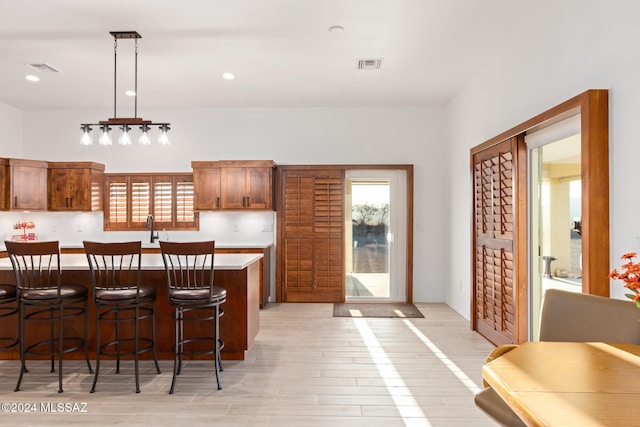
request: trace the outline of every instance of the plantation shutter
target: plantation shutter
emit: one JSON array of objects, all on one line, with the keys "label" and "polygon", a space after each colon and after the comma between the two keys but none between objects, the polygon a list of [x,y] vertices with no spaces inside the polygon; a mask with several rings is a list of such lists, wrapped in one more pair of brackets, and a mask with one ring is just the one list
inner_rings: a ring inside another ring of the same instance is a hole
[{"label": "plantation shutter", "polygon": [[128,193],[127,188],[128,187],[126,179],[120,179],[111,177],[107,177],[105,180],[109,200],[108,201],[108,207],[109,211],[107,216],[107,224],[127,224]]},{"label": "plantation shutter", "polygon": [[338,302],[344,300],[344,266],[343,255],[344,235],[343,230],[344,212],[343,172],[339,170],[304,171],[286,170],[282,174],[283,179],[284,231],[281,241],[283,245],[283,300],[291,302]]},{"label": "plantation shutter", "polygon": [[198,214],[193,210],[194,198],[194,187],[192,174],[177,174],[168,175],[146,174],[127,176],[123,174],[105,174],[105,180],[108,199],[105,210],[105,230],[145,230],[147,218],[150,214],[154,217],[156,229],[180,229],[191,230],[198,229]]},{"label": "plantation shutter", "polygon": [[176,221],[179,223],[193,223],[195,219],[194,216],[194,186],[193,179],[183,180],[185,181],[178,180],[176,184]]},{"label": "plantation shutter", "polygon": [[172,225],[173,213],[173,197],[172,193],[173,187],[171,177],[159,176],[153,176],[153,212],[155,223],[158,228]]},{"label": "plantation shutter", "polygon": [[474,245],[475,249],[474,266],[474,318],[477,331],[496,344],[513,343],[515,335],[516,305],[514,285],[514,158],[516,139],[512,138],[473,155],[474,217]]},{"label": "plantation shutter", "polygon": [[131,220],[132,224],[139,223],[137,224],[142,224],[146,223],[147,218],[150,213],[150,195],[151,191],[150,186],[150,180],[142,178],[135,177],[131,179]]}]

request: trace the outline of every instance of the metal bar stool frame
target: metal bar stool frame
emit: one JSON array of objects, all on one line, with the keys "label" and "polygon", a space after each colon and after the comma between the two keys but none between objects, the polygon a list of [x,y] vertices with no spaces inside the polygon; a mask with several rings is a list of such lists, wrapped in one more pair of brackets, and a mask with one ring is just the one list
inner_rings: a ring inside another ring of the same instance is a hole
[{"label": "metal bar stool frame", "polygon": [[[0,319],[12,316],[18,313],[17,293],[16,286],[8,284],[0,284]],[[0,351],[7,350],[18,345],[19,341],[18,336],[18,332],[16,329],[16,337],[0,337]]]},{"label": "metal bar stool frame", "polygon": [[[116,357],[116,374],[120,373],[120,361],[123,356],[134,356],[134,370],[136,393],[140,393],[139,376],[139,355],[151,350],[157,373],[161,373],[157,360],[155,311],[156,291],[153,287],[141,285],[141,241],[108,243],[84,241],[83,244],[89,265],[95,309],[96,333],[96,368],[93,382],[90,392],[94,393],[98,379],[101,356]],[[101,327],[102,322],[115,324],[115,339],[102,344]],[[139,324],[144,319],[151,319],[151,337],[140,337]],[[121,324],[133,321],[134,327],[134,336],[123,338],[121,334]],[[131,342],[134,349],[129,349]]]},{"label": "metal bar stool frame", "polygon": [[[27,372],[26,363],[26,356],[51,356],[51,372],[55,372],[55,358],[58,357],[58,377],[59,387],[58,392],[62,394],[63,358],[64,354],[84,348],[86,362],[89,369],[89,373],[93,373],[89,357],[87,344],[88,318],[87,313],[88,289],[80,285],[63,285],[58,241],[26,242],[4,241],[14,271],[16,283],[16,297],[18,304],[18,341],[21,364],[21,371],[14,391],[19,391],[23,376]],[[26,346],[26,330],[28,321],[49,322],[49,338]],[[64,321],[83,315],[83,337],[64,337]],[[56,336],[55,322],[58,322],[58,336]],[[49,350],[39,350],[47,346]]]},{"label": "metal bar stool frame", "polygon": [[[214,259],[215,241],[191,242],[169,242],[161,241],[160,246],[166,273],[169,303],[174,309],[173,317],[175,326],[173,352],[174,350],[174,365],[172,383],[169,393],[173,395],[177,376],[181,374],[184,356],[199,356],[213,354],[214,360],[217,388],[221,390],[220,373],[223,369],[221,362],[220,352],[224,347],[224,343],[220,336],[219,328],[220,320],[224,313],[220,306],[226,302],[226,289],[214,285]],[[185,322],[201,322],[204,321],[213,321],[213,337],[186,337],[185,332]],[[211,342],[212,348],[201,350],[190,350],[185,348],[192,343]]]}]

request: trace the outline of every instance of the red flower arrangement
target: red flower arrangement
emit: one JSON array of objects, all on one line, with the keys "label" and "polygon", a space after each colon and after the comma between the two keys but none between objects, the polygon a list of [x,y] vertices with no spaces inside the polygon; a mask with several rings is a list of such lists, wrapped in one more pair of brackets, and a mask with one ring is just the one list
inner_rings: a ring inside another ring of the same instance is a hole
[{"label": "red flower arrangement", "polygon": [[623,286],[633,292],[625,294],[625,296],[633,300],[637,307],[640,308],[640,262],[634,262],[633,259],[638,255],[634,252],[623,254],[621,259],[628,261],[620,267],[624,270],[620,273],[615,269],[610,272],[609,278],[621,280],[625,283]]}]

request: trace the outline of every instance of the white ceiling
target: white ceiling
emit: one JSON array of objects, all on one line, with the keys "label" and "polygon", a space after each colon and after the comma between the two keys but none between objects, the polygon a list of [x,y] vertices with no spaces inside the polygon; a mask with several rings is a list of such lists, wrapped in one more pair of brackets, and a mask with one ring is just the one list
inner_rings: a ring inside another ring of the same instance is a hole
[{"label": "white ceiling", "polygon": [[[527,20],[544,8],[541,1],[484,0],[110,0],[5,0],[0,9],[0,102],[22,109],[113,108],[113,39],[109,31],[137,31],[143,36],[139,43],[138,108],[377,106],[440,105],[451,99],[484,64],[510,46]],[[118,112],[121,117],[120,104],[125,102],[124,90],[133,87],[133,42],[122,40],[118,46]],[[384,58],[381,71],[356,71],[357,58]],[[46,63],[63,71],[58,74],[35,73],[23,64]],[[30,83],[23,78],[30,73],[39,75],[40,83]],[[332,25],[344,26],[342,34],[327,32]],[[228,82],[220,77],[225,72],[235,73],[236,79]]]}]

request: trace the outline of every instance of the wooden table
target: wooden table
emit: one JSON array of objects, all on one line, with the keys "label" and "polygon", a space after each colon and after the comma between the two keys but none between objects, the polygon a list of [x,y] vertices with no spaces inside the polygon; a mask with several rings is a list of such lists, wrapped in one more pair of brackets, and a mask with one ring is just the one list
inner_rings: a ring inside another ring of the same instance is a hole
[{"label": "wooden table", "polygon": [[[220,321],[220,334],[226,345],[220,354],[223,359],[244,360],[259,330],[259,300],[260,266],[258,261],[262,258],[262,254],[216,254],[214,259],[215,273],[214,279],[216,284],[227,289],[227,300],[222,307],[225,312]],[[141,260],[142,268],[141,283],[155,287],[157,291],[156,312],[156,335],[158,358],[163,359],[174,359],[172,350],[174,327],[172,316],[173,310],[168,301],[166,278],[163,261],[160,254],[152,253],[143,253]],[[79,284],[91,288],[91,284],[87,259],[84,254],[61,254],[63,284]],[[89,322],[89,350],[92,358],[95,352],[95,312],[90,290],[90,302],[88,306]],[[1,258],[0,263],[0,283],[16,284],[9,258]],[[15,336],[17,332],[16,316],[12,316],[0,322],[0,336]],[[47,329],[38,330],[31,329],[28,333],[29,340],[34,341],[46,339]],[[195,336],[207,336],[209,324],[194,324],[190,326]],[[82,325],[79,317],[64,328],[80,334]],[[16,348],[0,353],[0,359],[18,359],[18,353]],[[111,325],[104,325],[101,336],[108,336],[112,331]],[[69,358],[84,358],[84,352],[69,353]],[[141,324],[141,334],[148,333],[149,324]],[[142,354],[143,359],[151,357],[151,352]]]},{"label": "wooden table", "polygon": [[548,342],[528,342],[487,364],[482,369],[482,376],[528,426],[640,426],[640,406],[637,399],[640,394],[640,346],[627,344]]}]

